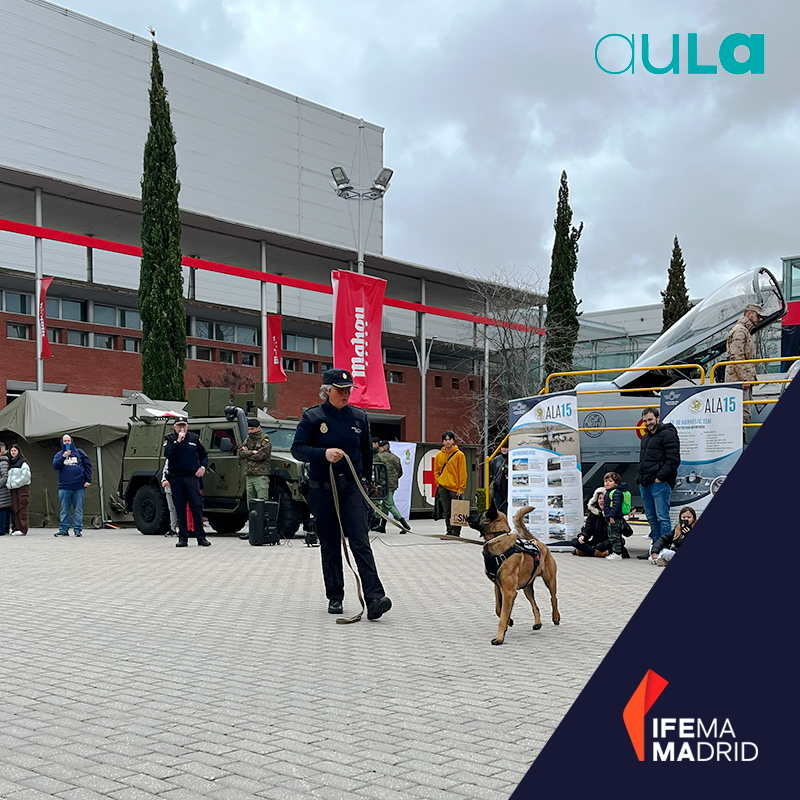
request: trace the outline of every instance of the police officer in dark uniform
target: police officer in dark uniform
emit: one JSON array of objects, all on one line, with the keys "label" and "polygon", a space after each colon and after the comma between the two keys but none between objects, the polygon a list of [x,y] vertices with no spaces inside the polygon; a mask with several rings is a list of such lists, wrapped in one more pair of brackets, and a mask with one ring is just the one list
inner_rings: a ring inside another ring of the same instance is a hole
[{"label": "police officer in dark uniform", "polygon": [[[343,614],[344,586],[341,537],[332,492],[337,491],[343,526],[360,575],[369,619],[377,619],[392,608],[391,600],[386,596],[377,572],[369,540],[368,509],[344,456],[349,456],[360,479],[372,477],[372,449],[367,415],[364,411],[348,404],[353,381],[347,370],[333,369],[324,372],[320,396],[325,402],[305,411],[297,428],[291,452],[296,459],[309,463],[309,480],[308,504],[315,517],[321,548],[323,575],[330,614]],[[334,483],[331,487],[330,464],[333,465]]]},{"label": "police officer in dark uniform", "polygon": [[164,451],[168,466],[168,478],[179,523],[179,537],[175,547],[188,547],[187,501],[189,506],[194,524],[194,532],[197,537],[197,545],[210,547],[211,543],[206,539],[203,532],[202,497],[200,490],[200,479],[205,473],[208,463],[208,455],[197,434],[188,432],[187,418],[179,417],[173,426],[175,432],[167,435],[164,442]]}]

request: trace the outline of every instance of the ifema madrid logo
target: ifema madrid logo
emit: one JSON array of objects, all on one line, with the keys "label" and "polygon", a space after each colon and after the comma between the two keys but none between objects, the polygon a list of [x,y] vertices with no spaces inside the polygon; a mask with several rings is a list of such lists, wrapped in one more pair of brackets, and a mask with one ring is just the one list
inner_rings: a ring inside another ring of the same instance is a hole
[{"label": "ifema madrid logo", "polygon": [[[698,717],[652,717],[646,725],[646,716],[667,686],[669,681],[649,669],[623,711],[623,720],[639,761],[695,761],[699,762],[720,761],[736,761],[747,762],[756,761],[759,749],[754,742],[740,741],[729,718],[702,719]],[[647,758],[646,735],[650,731],[650,758]]]}]

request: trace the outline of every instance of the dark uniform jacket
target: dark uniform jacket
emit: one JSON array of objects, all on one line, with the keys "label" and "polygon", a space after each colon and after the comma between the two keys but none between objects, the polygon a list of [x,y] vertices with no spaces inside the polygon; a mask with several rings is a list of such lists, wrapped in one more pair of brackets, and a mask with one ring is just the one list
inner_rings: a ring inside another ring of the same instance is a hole
[{"label": "dark uniform jacket", "polygon": [[[271,443],[269,437],[262,432],[250,433],[238,452],[238,457],[245,461],[245,476],[262,476],[269,475],[271,470]],[[242,448],[247,448],[246,453]]]},{"label": "dark uniform jacket", "polygon": [[[359,477],[371,479],[373,458],[367,414],[359,408],[348,405],[339,411],[327,401],[305,411],[297,428],[291,452],[296,459],[309,463],[309,476],[312,481],[329,482],[329,463],[324,455],[328,448],[341,448],[351,459]],[[343,459],[333,465],[334,476],[342,476],[351,482],[353,478],[347,462]]]},{"label": "dark uniform jacket", "polygon": [[400,458],[395,454],[390,451],[386,451],[376,454],[375,459],[386,465],[388,480],[388,489],[391,491],[397,490],[399,483],[399,479],[403,474],[402,464]]},{"label": "dark uniform jacket", "polygon": [[168,470],[169,474],[176,476],[187,476],[194,475],[201,465],[206,469],[208,465],[208,455],[197,434],[188,431],[182,443],[177,441],[177,433],[173,432],[166,436],[164,443],[165,457],[169,463]]},{"label": "dark uniform jacket", "polygon": [[678,467],[680,463],[680,442],[676,428],[670,423],[658,423],[654,433],[645,432],[640,444],[640,456],[637,483],[644,486],[651,486],[657,479],[668,484],[674,489]]}]

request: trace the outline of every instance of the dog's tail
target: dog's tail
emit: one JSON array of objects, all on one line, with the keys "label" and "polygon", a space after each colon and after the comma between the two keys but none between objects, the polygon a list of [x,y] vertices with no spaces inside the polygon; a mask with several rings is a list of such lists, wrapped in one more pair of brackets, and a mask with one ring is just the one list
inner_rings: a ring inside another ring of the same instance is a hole
[{"label": "dog's tail", "polygon": [[514,516],[513,521],[514,527],[517,534],[524,539],[533,540],[534,538],[530,532],[524,521],[524,516],[535,509],[531,506],[526,506],[518,510]]}]

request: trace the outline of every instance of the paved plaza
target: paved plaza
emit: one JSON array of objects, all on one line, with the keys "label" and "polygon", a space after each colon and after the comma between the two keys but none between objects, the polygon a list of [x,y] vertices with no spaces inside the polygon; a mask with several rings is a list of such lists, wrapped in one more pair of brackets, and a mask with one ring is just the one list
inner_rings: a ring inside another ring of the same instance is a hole
[{"label": "paved plaza", "polygon": [[[277,547],[254,548],[235,537],[211,536],[213,547],[176,549],[174,539],[141,535],[135,530],[86,531],[82,538],[54,539],[52,530],[32,530],[27,537],[0,537],[2,680],[0,684],[0,797],[6,800],[100,800],[294,799],[421,798],[506,800],[662,570],[635,559],[615,562],[557,554],[561,626],[552,626],[548,593],[540,580],[535,585],[544,625],[533,633],[531,609],[520,593],[505,646],[490,646],[497,628],[492,587],[484,575],[480,548],[467,543],[394,533],[378,534],[372,543],[382,579],[395,607],[379,621],[340,625],[326,611],[318,550],[297,539]],[[352,578],[347,572],[346,616],[359,610]],[[419,533],[439,532],[445,523],[411,520]],[[638,534],[628,543],[633,555],[644,551],[647,541]]]}]

